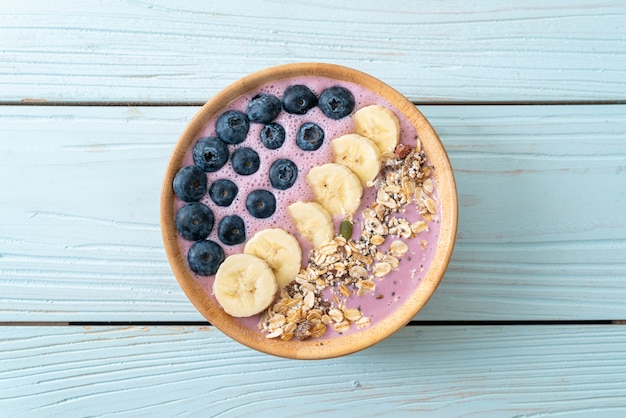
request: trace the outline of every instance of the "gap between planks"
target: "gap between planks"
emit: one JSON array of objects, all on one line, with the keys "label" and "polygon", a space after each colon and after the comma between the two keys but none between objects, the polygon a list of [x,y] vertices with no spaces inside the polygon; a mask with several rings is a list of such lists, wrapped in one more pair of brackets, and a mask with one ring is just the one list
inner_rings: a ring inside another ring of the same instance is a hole
[{"label": "gap between planks", "polygon": [[[626,320],[530,320],[526,321],[411,321],[405,326],[504,326],[552,326],[557,325],[561,326],[566,325],[626,325]],[[196,321],[70,321],[66,322],[60,321],[16,321],[12,322],[0,322],[0,327],[9,326],[30,326],[34,327],[47,326],[152,326],[156,327],[161,326],[211,326],[210,322]]]},{"label": "gap between planks", "polygon": [[[57,101],[49,101],[45,99],[23,99],[20,101],[0,101],[0,106],[19,106],[82,107],[200,107],[204,105],[206,101],[188,101],[184,102],[168,101],[156,101],[152,102],[134,101]],[[548,106],[552,105],[556,106],[569,105],[621,105],[626,104],[626,100],[573,100],[519,101],[442,101],[413,101],[412,103],[417,106],[495,106],[499,105],[506,106]]]}]

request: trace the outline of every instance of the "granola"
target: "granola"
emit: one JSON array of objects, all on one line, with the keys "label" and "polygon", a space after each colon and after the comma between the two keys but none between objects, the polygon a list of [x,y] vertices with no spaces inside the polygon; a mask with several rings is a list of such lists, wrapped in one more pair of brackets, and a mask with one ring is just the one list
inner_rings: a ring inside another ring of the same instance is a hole
[{"label": "granola", "polygon": [[[370,325],[370,318],[358,308],[346,306],[347,299],[353,295],[360,296],[370,295],[379,299],[384,295],[375,295],[376,283],[398,267],[410,248],[402,239],[414,238],[428,229],[428,223],[436,213],[437,205],[433,196],[434,184],[431,175],[431,169],[426,163],[425,155],[418,140],[415,148],[399,144],[394,154],[384,154],[382,168],[377,178],[367,186],[376,188],[376,201],[362,212],[363,221],[361,236],[355,240],[339,234],[312,251],[307,264],[289,285],[280,291],[276,302],[263,312],[257,327],[265,333],[267,338],[279,338],[283,340],[316,338],[324,335],[329,326],[341,334],[354,326],[359,329]],[[415,204],[423,220],[410,223],[400,215],[411,202]],[[392,240],[385,253],[378,248],[388,240]],[[422,239],[419,244],[424,248],[427,243]],[[332,296],[325,297],[323,291]]]}]

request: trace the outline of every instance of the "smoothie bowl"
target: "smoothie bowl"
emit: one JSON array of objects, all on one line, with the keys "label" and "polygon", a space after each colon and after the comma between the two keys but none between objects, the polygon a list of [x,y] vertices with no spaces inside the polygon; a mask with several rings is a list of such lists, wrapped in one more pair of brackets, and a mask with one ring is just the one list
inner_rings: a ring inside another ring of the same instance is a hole
[{"label": "smoothie bowl", "polygon": [[447,155],[434,129],[410,101],[381,81],[353,69],[330,64],[304,63],[278,66],[254,73],[227,87],[202,107],[176,144],[165,175],[161,201],[161,225],[166,253],[178,282],[191,302],[212,325],[242,344],[265,353],[296,359],[322,359],[353,353],[381,341],[408,323],[426,303],[441,281],[453,250],[457,225],[457,198],[453,174]]}]

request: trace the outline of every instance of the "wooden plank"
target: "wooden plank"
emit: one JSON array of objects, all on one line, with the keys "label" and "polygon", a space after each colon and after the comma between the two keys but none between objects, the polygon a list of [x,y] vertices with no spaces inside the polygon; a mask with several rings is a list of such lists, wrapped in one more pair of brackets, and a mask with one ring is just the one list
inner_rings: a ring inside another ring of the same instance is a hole
[{"label": "wooden plank", "polygon": [[194,102],[202,102],[241,76],[263,68],[287,62],[322,61],[350,66],[377,76],[416,102],[485,101],[537,101],[626,100],[626,40],[623,35],[626,7],[623,1],[555,0],[518,3],[493,0],[478,2],[422,2],[359,0],[340,2],[321,1],[298,4],[270,1],[222,2],[189,1],[175,7],[168,0],[91,2],[69,1],[62,2],[4,0],[0,9],[0,102]]},{"label": "wooden plank", "polygon": [[210,327],[93,327],[1,327],[0,353],[0,409],[5,416],[251,416],[295,415],[300,416],[389,416],[428,416],[481,417],[624,416],[626,412],[626,362],[622,353],[626,342],[626,326],[601,326],[433,327],[407,327],[380,344],[351,356],[321,361],[297,361],[281,359],[257,353],[234,342]]},{"label": "wooden plank", "polygon": [[438,131],[448,150],[457,179],[460,210],[458,239],[451,266],[440,288],[419,318],[435,320],[441,317],[484,319],[600,319],[623,318],[626,312],[612,296],[624,295],[622,286],[626,273],[626,164],[626,120],[621,106],[577,106],[555,107],[532,106],[500,107],[465,107],[422,108]]},{"label": "wooden plank", "polygon": [[[434,106],[421,108],[441,135],[456,171],[460,201],[460,224],[457,244],[449,270],[436,294],[417,320],[525,320],[626,319],[626,186],[626,105],[600,106]],[[175,140],[197,107],[54,107],[0,106],[0,155],[5,156],[0,171],[0,322],[39,321],[196,321],[201,319],[179,288],[164,256],[158,222],[158,203],[162,176]]]}]

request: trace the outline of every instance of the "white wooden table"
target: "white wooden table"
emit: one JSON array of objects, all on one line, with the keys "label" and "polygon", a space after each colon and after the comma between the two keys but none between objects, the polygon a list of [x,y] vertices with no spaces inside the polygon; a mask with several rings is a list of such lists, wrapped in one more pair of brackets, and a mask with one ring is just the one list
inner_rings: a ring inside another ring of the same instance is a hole
[{"label": "white wooden table", "polygon": [[[479,417],[626,416],[626,308],[626,1],[560,1],[407,2],[374,0],[296,2],[113,1],[63,2],[0,0],[0,416],[388,416]],[[235,343],[205,322],[182,293],[165,258],[160,235],[158,205],[162,176],[175,141],[201,104],[231,82],[251,72],[279,63],[321,61],[350,66],[378,77],[412,99],[435,127],[447,148],[457,177],[460,207],[458,240],[451,265],[436,295],[410,325],[379,345],[350,356],[324,361],[292,361],[260,354]]]}]

